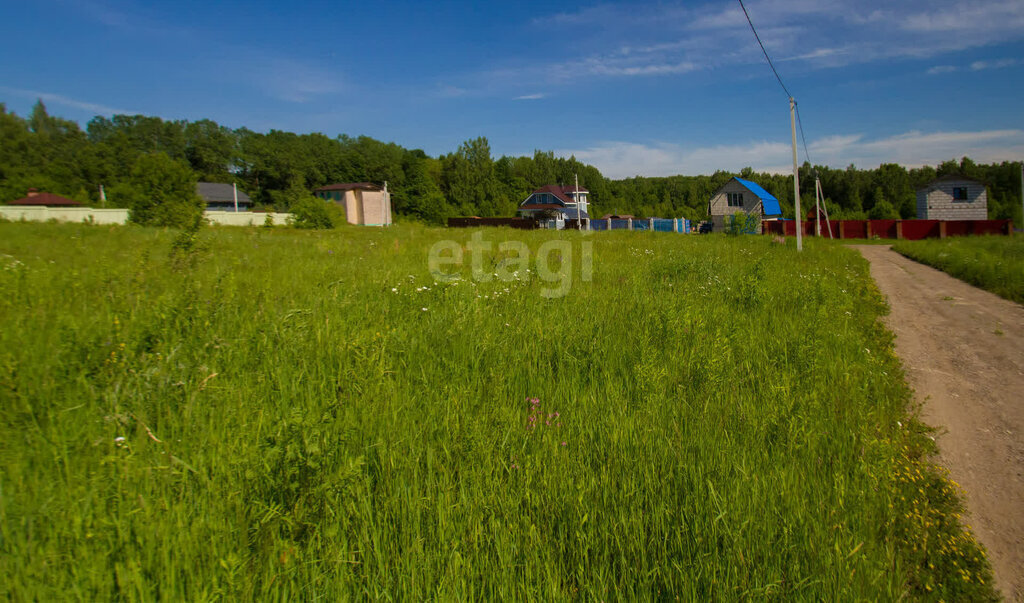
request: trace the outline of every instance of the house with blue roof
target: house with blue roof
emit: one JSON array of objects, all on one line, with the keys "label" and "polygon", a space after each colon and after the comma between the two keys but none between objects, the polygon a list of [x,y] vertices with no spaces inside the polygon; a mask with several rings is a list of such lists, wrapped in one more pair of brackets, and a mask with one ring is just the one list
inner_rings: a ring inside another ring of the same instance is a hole
[{"label": "house with blue roof", "polygon": [[781,208],[778,200],[758,184],[749,180],[734,177],[715,192],[709,202],[708,212],[711,217],[714,232],[723,232],[725,227],[726,216],[737,213],[742,213],[758,215],[762,219],[781,218]]}]

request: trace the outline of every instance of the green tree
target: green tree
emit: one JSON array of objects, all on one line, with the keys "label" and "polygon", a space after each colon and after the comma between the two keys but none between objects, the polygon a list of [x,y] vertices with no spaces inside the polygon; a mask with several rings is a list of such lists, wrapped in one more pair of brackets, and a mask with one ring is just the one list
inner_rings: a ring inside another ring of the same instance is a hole
[{"label": "green tree", "polygon": [[327,202],[311,195],[307,195],[292,203],[290,222],[293,227],[305,229],[333,229],[340,221],[340,210],[336,204]]},{"label": "green tree", "polygon": [[141,155],[136,162],[126,185],[119,186],[112,192],[118,197],[117,201],[130,207],[130,220],[143,225],[176,227],[184,228],[201,221],[204,210],[203,202],[196,192],[197,178],[190,168],[183,163],[170,158],[165,152]]},{"label": "green tree", "polygon": [[900,215],[893,205],[887,200],[883,198],[878,200],[868,213],[869,219],[899,219]]}]

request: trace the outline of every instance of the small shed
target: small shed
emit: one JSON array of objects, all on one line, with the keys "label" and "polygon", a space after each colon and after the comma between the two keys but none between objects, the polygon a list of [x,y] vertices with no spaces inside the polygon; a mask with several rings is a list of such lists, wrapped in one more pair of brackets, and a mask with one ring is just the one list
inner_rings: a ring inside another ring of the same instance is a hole
[{"label": "small shed", "polygon": [[708,212],[711,217],[714,231],[721,233],[724,229],[726,216],[737,213],[756,214],[762,219],[781,216],[781,208],[778,200],[761,186],[749,180],[733,177],[724,185],[716,191],[709,202]]},{"label": "small shed", "polygon": [[77,207],[83,205],[79,202],[62,196],[47,192],[41,192],[34,188],[28,188],[26,197],[10,202],[10,205],[21,206],[34,206],[55,207],[59,208],[66,207]]},{"label": "small shed", "polygon": [[[238,189],[230,183],[198,182],[196,186],[196,192],[206,205],[206,211],[250,211],[253,203],[250,197],[244,192]],[[236,192],[237,194],[237,207],[236,204]]]},{"label": "small shed", "polygon": [[934,180],[924,187],[916,191],[917,215],[918,219],[926,219],[950,221],[961,220],[986,220],[988,216],[987,207],[987,191],[984,183],[958,175],[951,174]]},{"label": "small shed", "polygon": [[322,199],[334,202],[342,206],[345,212],[348,223],[357,225],[386,226],[392,224],[392,213],[390,195],[386,185],[381,186],[369,182],[335,183],[314,189],[314,195]]}]

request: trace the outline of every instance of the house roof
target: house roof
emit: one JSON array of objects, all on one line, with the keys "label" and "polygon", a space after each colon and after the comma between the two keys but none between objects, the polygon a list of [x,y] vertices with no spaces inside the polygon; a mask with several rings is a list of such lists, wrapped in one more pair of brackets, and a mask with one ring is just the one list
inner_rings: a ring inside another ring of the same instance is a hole
[{"label": "house roof", "polygon": [[62,196],[47,192],[41,192],[35,193],[34,189],[30,189],[29,196],[10,202],[11,205],[44,206],[58,207],[63,206],[78,206],[83,205],[79,202]]},{"label": "house roof", "polygon": [[[196,192],[202,198],[204,202],[234,202],[234,190],[232,184],[228,183],[198,182],[196,186]],[[238,203],[249,205],[253,203],[250,197],[240,189],[238,189]]]},{"label": "house roof", "polygon": [[745,187],[756,196],[759,198],[762,204],[762,214],[768,216],[781,215],[781,208],[778,200],[757,183],[736,177],[734,179]]},{"label": "house roof", "polygon": [[[575,203],[571,196],[577,190],[575,186],[546,185],[533,191],[530,195],[541,193],[546,193],[551,194],[564,203]],[[590,192],[585,187],[579,187],[579,192],[584,193]]]},{"label": "house roof", "polygon": [[574,220],[582,218],[585,219],[589,219],[590,217],[587,212],[578,210],[574,208],[562,208],[561,211],[566,219]]},{"label": "house roof", "polygon": [[541,210],[546,210],[550,209],[555,210],[561,210],[565,209],[565,206],[560,204],[535,204],[523,205],[520,209],[528,211]]},{"label": "house roof", "polygon": [[382,191],[383,187],[370,182],[357,182],[355,183],[338,183],[327,185],[314,189],[314,192],[341,191],[359,190],[372,191]]},{"label": "house roof", "polygon": [[636,216],[629,214],[624,214],[620,215],[612,214],[607,214],[600,218],[605,220],[610,219],[632,219]]}]

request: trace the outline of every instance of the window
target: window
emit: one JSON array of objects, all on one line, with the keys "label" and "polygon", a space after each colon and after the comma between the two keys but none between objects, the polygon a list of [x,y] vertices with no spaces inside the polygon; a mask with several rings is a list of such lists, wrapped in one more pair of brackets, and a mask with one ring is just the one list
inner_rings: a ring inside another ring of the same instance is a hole
[{"label": "window", "polygon": [[968,201],[967,187],[953,187],[953,201]]},{"label": "window", "polygon": [[743,193],[727,193],[727,199],[729,207],[743,207]]}]

